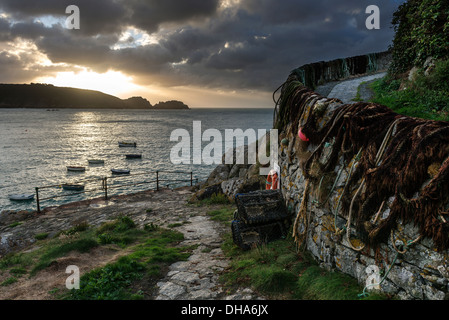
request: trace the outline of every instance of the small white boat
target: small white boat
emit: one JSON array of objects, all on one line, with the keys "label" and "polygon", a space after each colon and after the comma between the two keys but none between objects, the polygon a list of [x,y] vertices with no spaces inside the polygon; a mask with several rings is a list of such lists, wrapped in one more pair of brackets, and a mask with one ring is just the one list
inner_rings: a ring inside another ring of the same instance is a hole
[{"label": "small white boat", "polygon": [[104,160],[98,159],[91,159],[87,161],[89,162],[87,163],[92,164],[104,164]]},{"label": "small white boat", "polygon": [[118,142],[119,147],[135,147],[137,146],[135,142]]},{"label": "small white boat", "polygon": [[86,170],[85,167],[75,166],[67,166],[67,170],[69,171],[84,172]]},{"label": "small white boat", "polygon": [[81,191],[85,189],[84,185],[74,184],[63,184],[62,187],[65,190],[77,191]]},{"label": "small white boat", "polygon": [[34,198],[34,194],[14,194],[9,196],[10,200],[17,201],[22,201],[33,200]]},{"label": "small white boat", "polygon": [[130,170],[128,169],[111,169],[112,173],[115,174],[129,174],[130,172]]}]

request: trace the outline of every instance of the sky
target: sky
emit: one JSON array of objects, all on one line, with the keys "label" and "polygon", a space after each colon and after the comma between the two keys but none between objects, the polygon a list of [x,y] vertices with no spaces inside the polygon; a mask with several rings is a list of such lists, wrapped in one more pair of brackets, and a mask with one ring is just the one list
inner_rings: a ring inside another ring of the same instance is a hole
[{"label": "sky", "polygon": [[[47,83],[55,85],[97,90],[123,98],[142,96],[154,104],[160,101],[181,100],[192,108],[211,107],[239,108],[244,107],[274,107],[272,93],[285,81],[292,70],[305,64],[388,50],[395,35],[391,25],[392,15],[402,0],[0,0],[0,83]],[[380,10],[380,29],[368,30],[365,23],[369,16],[365,11],[369,5],[377,5]],[[66,21],[73,22],[73,11],[65,12],[70,4],[79,7],[79,29],[68,29]]]}]

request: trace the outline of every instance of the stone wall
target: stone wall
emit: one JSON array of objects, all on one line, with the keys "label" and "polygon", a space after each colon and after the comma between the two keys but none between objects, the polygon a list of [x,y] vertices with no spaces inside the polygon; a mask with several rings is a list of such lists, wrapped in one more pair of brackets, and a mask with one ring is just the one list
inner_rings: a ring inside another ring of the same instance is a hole
[{"label": "stone wall", "polygon": [[329,82],[336,81],[375,72],[386,71],[391,61],[391,53],[387,51],[383,52],[362,55],[341,59],[337,59],[329,61],[323,61],[307,64],[295,69],[291,72],[299,79],[299,81],[308,87],[313,89],[317,86]]},{"label": "stone wall", "polygon": [[[358,280],[368,292],[374,289],[402,299],[446,299],[448,295],[448,282],[449,276],[447,211],[449,202],[447,189],[449,141],[438,133],[447,132],[449,124],[403,117],[382,106],[367,103],[343,104],[338,100],[325,98],[302,85],[296,73],[292,73],[282,88],[274,124],[279,131],[279,164],[281,168],[281,187],[287,206],[295,216],[293,235],[299,247],[309,251],[323,267],[349,274]],[[297,136],[299,128],[310,141],[304,141]]]}]

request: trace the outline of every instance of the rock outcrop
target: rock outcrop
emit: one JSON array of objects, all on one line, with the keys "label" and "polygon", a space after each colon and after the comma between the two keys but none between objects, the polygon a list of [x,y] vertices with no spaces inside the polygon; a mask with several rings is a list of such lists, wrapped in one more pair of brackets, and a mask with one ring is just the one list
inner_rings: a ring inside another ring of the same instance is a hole
[{"label": "rock outcrop", "polygon": [[152,109],[189,109],[189,107],[187,105],[180,101],[174,100],[170,100],[172,101],[160,102],[158,103],[153,106]]},{"label": "rock outcrop", "polygon": [[[260,163],[248,163],[248,146],[244,145],[230,150],[226,153],[222,157],[222,164],[218,165],[210,174],[207,180],[199,184],[199,189],[192,198],[191,201],[202,200],[210,197],[215,194],[224,194],[230,201],[234,201],[235,195],[239,193],[245,193],[258,190],[265,188],[266,176],[260,175]],[[237,159],[237,154],[243,153],[245,161],[243,164],[234,163],[232,164],[225,164],[226,154],[230,152],[233,152],[233,160]],[[267,134],[267,141],[269,138],[269,134]]]}]

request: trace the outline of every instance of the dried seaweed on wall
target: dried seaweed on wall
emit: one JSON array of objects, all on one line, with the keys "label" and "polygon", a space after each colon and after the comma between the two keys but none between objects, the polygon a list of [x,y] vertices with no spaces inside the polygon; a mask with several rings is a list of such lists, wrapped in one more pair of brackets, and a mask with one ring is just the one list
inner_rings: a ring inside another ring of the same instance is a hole
[{"label": "dried seaweed on wall", "polygon": [[[357,167],[349,178],[342,196],[342,214],[347,216],[351,210],[355,227],[362,240],[373,248],[386,241],[399,222],[403,223],[412,222],[418,227],[421,236],[431,238],[438,250],[449,249],[449,226],[444,216],[448,213],[449,195],[449,123],[402,116],[384,106],[372,103],[360,102],[352,104],[341,104],[333,112],[329,120],[321,127],[317,125],[319,117],[312,103],[321,97],[297,81],[296,77],[290,77],[282,89],[276,127],[281,130],[289,124],[293,126],[293,133],[297,132],[300,123],[303,133],[310,139],[309,143],[316,147],[309,158],[303,165],[303,173],[306,178],[313,181],[327,173],[335,171],[336,165],[342,159],[347,164],[361,151],[361,157]],[[389,199],[394,199],[390,206],[389,216],[377,223],[373,223],[373,217]],[[314,167],[330,144],[332,149],[325,163]],[[363,184],[359,194],[354,198],[355,191]]]}]

